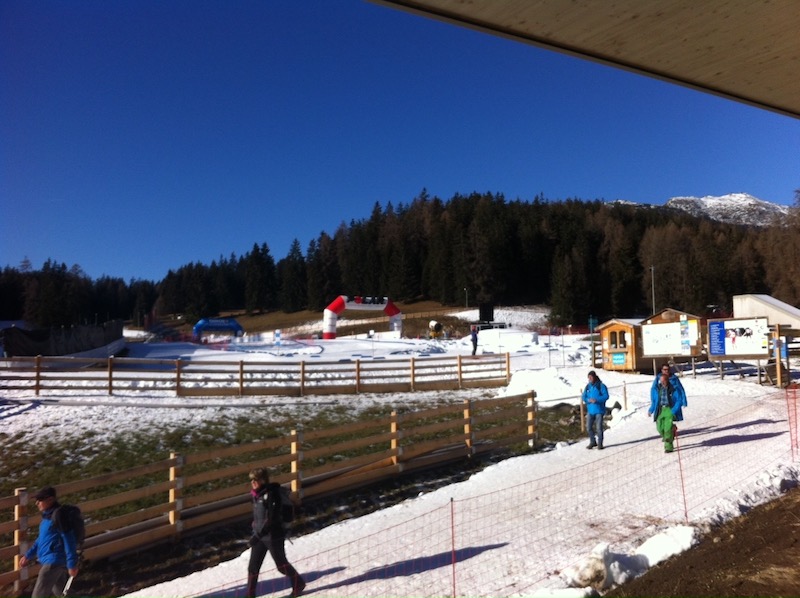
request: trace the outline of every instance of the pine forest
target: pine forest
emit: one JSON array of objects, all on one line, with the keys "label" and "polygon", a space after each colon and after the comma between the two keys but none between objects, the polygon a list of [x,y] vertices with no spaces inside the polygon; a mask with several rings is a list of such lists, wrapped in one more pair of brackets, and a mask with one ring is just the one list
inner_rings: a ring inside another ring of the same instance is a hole
[{"label": "pine forest", "polygon": [[707,314],[711,305],[727,310],[734,294],[766,293],[792,305],[800,305],[800,216],[796,205],[787,220],[758,227],[725,224],[664,207],[576,200],[548,201],[538,196],[531,201],[509,200],[495,193],[456,195],[445,201],[422,192],[408,204],[375,206],[368,218],[340,225],[332,234],[325,232],[309,242],[304,252],[298,239],[293,242],[286,256],[276,261],[266,240],[258,240],[246,255],[222,257],[209,264],[191,263],[174,268],[162,281],[130,280],[108,277],[91,280],[78,265],[71,266],[49,259],[38,271],[27,262],[0,271],[0,320],[23,320],[39,328],[121,319],[140,325],[145,314],[183,314],[189,322],[227,310],[296,312],[305,309],[321,312],[338,295],[387,296],[397,303],[430,300],[451,306],[487,303],[498,305],[549,305],[553,325],[585,324],[590,314],[599,319],[645,317],[652,312],[651,297],[658,297],[657,309],[670,307],[698,315]]}]

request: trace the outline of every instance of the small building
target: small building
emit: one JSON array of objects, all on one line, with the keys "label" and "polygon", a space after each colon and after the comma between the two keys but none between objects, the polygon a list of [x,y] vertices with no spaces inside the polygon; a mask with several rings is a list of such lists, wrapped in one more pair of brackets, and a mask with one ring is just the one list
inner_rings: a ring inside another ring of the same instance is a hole
[{"label": "small building", "polygon": [[733,317],[738,318],[767,317],[770,325],[780,325],[786,328],[800,329],[800,309],[770,296],[762,294],[746,294],[733,296]]},{"label": "small building", "polygon": [[641,319],[623,319],[615,318],[602,323],[594,329],[600,336],[602,368],[606,370],[617,371],[638,371],[641,366],[642,355],[641,330]]}]

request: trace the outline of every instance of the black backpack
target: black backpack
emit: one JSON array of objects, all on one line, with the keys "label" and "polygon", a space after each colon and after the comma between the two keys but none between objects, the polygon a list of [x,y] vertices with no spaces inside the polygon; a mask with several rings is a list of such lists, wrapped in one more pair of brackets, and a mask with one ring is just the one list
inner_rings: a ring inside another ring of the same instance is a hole
[{"label": "black backpack", "polygon": [[86,534],[85,523],[80,508],[74,505],[65,504],[57,507],[53,514],[53,520],[58,529],[63,533],[71,531],[74,533],[76,544],[76,549],[79,554],[82,552]]},{"label": "black backpack", "polygon": [[268,515],[271,525],[277,527],[279,524],[284,530],[296,519],[296,510],[288,489],[278,484],[271,484],[267,496],[267,501]]}]

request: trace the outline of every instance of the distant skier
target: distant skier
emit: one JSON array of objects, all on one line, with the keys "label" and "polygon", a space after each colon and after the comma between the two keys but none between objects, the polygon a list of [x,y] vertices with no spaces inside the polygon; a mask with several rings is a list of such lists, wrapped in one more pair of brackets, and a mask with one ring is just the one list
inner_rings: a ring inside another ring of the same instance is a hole
[{"label": "distant skier", "polygon": [[472,356],[476,355],[477,348],[478,344],[478,331],[476,326],[471,326],[471,340],[473,349],[472,350]]}]

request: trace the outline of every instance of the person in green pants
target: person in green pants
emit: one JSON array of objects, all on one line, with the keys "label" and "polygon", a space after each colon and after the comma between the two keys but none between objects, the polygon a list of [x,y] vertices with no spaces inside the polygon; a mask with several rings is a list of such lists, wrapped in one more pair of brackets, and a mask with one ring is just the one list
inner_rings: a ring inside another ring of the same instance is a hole
[{"label": "person in green pants", "polygon": [[664,443],[664,449],[667,454],[674,451],[674,437],[676,430],[675,421],[683,421],[682,409],[683,403],[676,389],[670,382],[668,373],[662,373],[659,379],[659,383],[651,389],[651,405],[648,413],[653,415],[656,424],[656,428]]}]

